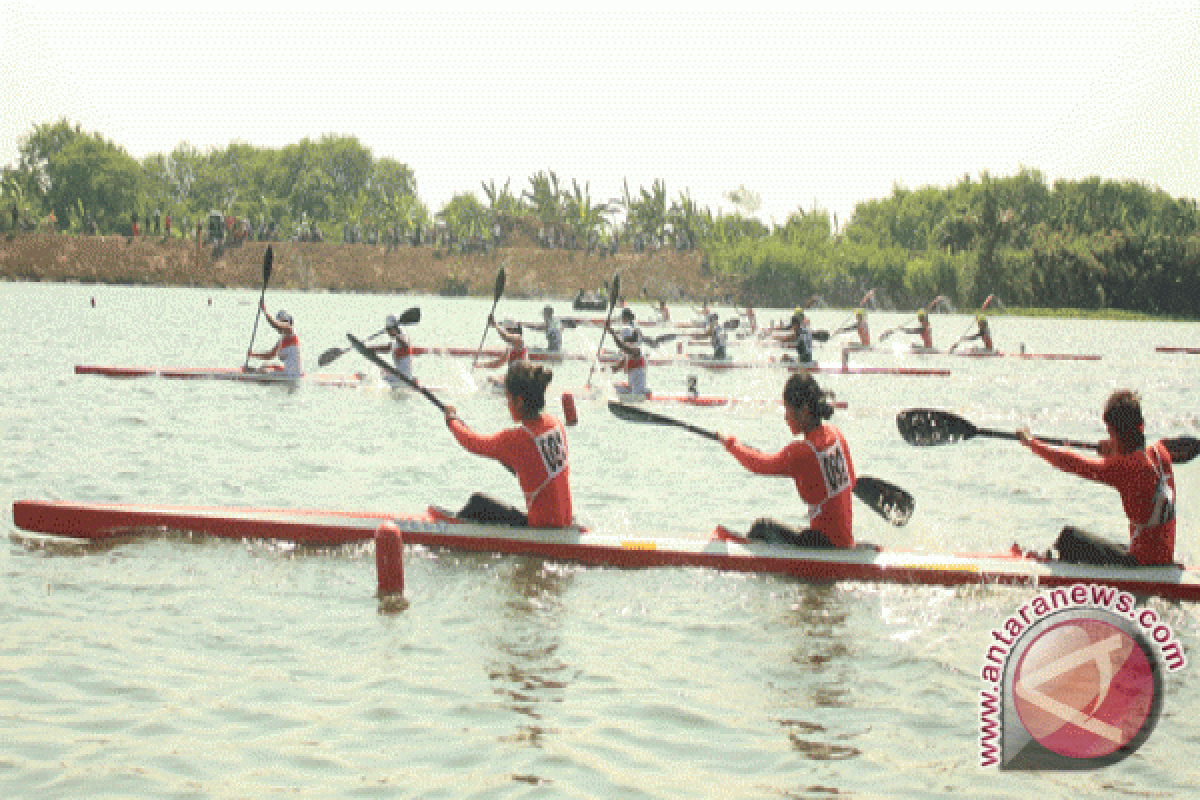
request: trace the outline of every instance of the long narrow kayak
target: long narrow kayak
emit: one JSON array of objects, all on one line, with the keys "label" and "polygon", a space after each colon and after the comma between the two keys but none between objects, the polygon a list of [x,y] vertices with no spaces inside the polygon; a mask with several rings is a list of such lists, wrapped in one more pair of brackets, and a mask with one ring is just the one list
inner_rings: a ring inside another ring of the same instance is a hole
[{"label": "long narrow kayak", "polygon": [[1185,354],[1194,355],[1200,354],[1200,347],[1166,346],[1156,346],[1155,351],[1159,353]]},{"label": "long narrow kayak", "polygon": [[[181,380],[214,380],[284,386],[307,384],[330,387],[349,388],[358,388],[377,385],[388,386],[366,373],[306,373],[298,378],[289,376],[278,370],[248,371],[240,368],[202,367],[127,367],[84,365],[75,365],[74,372],[79,375],[92,375],[122,379],[152,377]],[[392,387],[394,391],[411,391],[407,386]],[[432,391],[444,391],[437,387],[428,387]]]},{"label": "long narrow kayak", "polygon": [[[843,365],[839,363],[800,363],[790,359],[772,357],[760,360],[740,361],[699,356],[682,356],[670,358],[647,357],[646,362],[649,366],[699,368],[713,370],[768,368],[782,368],[790,370],[837,374],[936,376],[950,376],[950,370],[942,368],[887,366]],[[593,356],[581,354],[528,349],[528,359],[537,362],[560,362],[570,360],[591,361]],[[456,357],[474,357],[477,351],[469,348],[414,347],[412,352],[416,355],[438,355]],[[600,361],[604,363],[614,363],[620,359],[617,354],[610,352],[601,355]],[[486,349],[481,352],[484,357],[494,358],[502,355],[504,351],[496,349]]]},{"label": "long narrow kayak", "polygon": [[371,377],[363,373],[344,374],[328,373],[306,373],[298,378],[277,370],[254,371],[241,368],[203,367],[128,367],[85,365],[75,365],[74,372],[78,375],[94,375],[118,378],[158,377],[168,379],[195,380],[219,380],[265,384],[284,384],[307,383],[340,387],[358,387],[371,382]]},{"label": "long narrow kayak", "polygon": [[1018,352],[1012,352],[981,348],[969,348],[951,351],[914,345],[902,345],[891,349],[885,346],[864,348],[858,347],[851,349],[852,353],[876,353],[886,355],[939,355],[978,358],[1019,358],[1029,360],[1079,361],[1098,361],[1103,357],[1098,354],[1081,354]]},{"label": "long narrow kayak", "polygon": [[13,504],[13,520],[20,529],[46,534],[99,541],[153,532],[176,531],[238,539],[273,539],[327,547],[371,540],[377,527],[386,520],[398,525],[406,544],[469,551],[538,556],[554,560],[618,567],[701,567],[740,572],[782,574],[822,583],[843,581],[945,586],[990,584],[1047,587],[1086,583],[1111,586],[1134,594],[1200,602],[1200,576],[1195,569],[1176,566],[1128,568],[1069,564],[1009,554],[933,554],[893,551],[865,544],[849,549],[811,549],[738,539],[719,528],[706,537],[653,537],[575,528],[556,530],[517,528],[461,522],[433,508],[419,514],[397,516],[371,512],[63,503],[56,501],[21,500]]}]

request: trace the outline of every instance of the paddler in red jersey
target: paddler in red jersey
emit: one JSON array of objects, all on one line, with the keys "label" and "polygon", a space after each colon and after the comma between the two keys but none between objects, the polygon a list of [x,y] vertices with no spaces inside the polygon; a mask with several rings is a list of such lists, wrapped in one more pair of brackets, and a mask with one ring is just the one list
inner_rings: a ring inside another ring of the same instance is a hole
[{"label": "paddler in red jersey", "polygon": [[840,328],[833,332],[833,335],[850,332],[856,332],[860,340],[856,343],[851,343],[846,346],[857,349],[870,348],[871,342],[869,328],[866,313],[863,309],[857,309],[855,313],[855,322]]},{"label": "paddler in red jersey", "polygon": [[829,547],[848,548],[854,545],[852,503],[856,476],[847,443],[841,431],[827,422],[834,410],[829,396],[822,391],[811,374],[800,372],[791,375],[783,391],[786,422],[792,433],[804,437],[793,441],[776,454],[766,454],[740,444],[734,437],[717,434],[721,443],[742,465],[755,474],[792,477],[801,497],[809,506],[808,525],[802,530],[765,518],[757,520],[749,531],[748,538],[786,543],[804,547]]},{"label": "paddler in red jersey", "polygon": [[981,314],[976,316],[977,330],[974,334],[964,337],[960,342],[965,341],[980,340],[983,351],[988,352],[994,351],[994,345],[990,330],[989,324],[985,315]]},{"label": "paddler in red jersey", "polygon": [[1085,456],[1046,445],[1032,436],[1026,427],[1017,431],[1021,442],[1056,468],[1115,488],[1120,494],[1124,511],[1129,521],[1130,545],[1126,546],[1069,526],[1063,528],[1054,546],[1060,560],[1073,563],[1134,566],[1173,564],[1176,529],[1175,506],[1175,484],[1172,465],[1175,455],[1185,460],[1190,454],[1170,440],[1162,440],[1147,447],[1139,396],[1131,390],[1118,390],[1110,394],[1102,416],[1110,437],[1099,443],[1099,457]]},{"label": "paddler in red jersey", "polygon": [[446,406],[445,417],[447,425],[458,442],[471,453],[497,460],[517,476],[526,501],[526,513],[479,493],[473,494],[458,516],[481,522],[545,528],[561,528],[570,525],[573,519],[567,441],[564,426],[554,417],[544,411],[546,389],[552,378],[551,370],[519,360],[509,366],[504,381],[505,394],[510,414],[517,426],[492,435],[476,434],[460,420],[453,406]]},{"label": "paddler in red jersey", "polygon": [[493,369],[528,358],[528,351],[523,338],[523,329],[520,323],[516,323],[509,327],[496,322],[494,317],[489,316],[489,324],[494,327],[501,339],[507,346],[506,351],[490,361],[479,365],[486,369]]},{"label": "paddler in red jersey", "polygon": [[918,335],[921,337],[922,347],[926,349],[932,349],[934,345],[931,324],[928,317],[928,312],[924,309],[917,311],[917,327],[913,328],[901,327],[900,332],[912,335]]},{"label": "paddler in red jersey", "polygon": [[300,378],[303,373],[302,362],[298,337],[294,329],[294,318],[285,310],[280,310],[274,318],[266,311],[265,302],[259,304],[268,323],[282,336],[271,350],[259,352],[250,352],[247,356],[264,360],[278,358],[283,364],[282,372],[285,376]]}]

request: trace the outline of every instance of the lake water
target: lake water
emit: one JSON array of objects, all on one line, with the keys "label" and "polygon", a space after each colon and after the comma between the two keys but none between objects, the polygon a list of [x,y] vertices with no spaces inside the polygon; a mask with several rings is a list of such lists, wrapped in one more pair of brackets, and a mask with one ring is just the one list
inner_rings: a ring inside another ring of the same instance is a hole
[{"label": "lake water", "polygon": [[[520,504],[516,483],[500,466],[461,451],[427,401],[384,391],[75,376],[73,365],[237,366],[243,359],[254,322],[258,291],[0,284],[0,489],[7,546],[0,550],[0,726],[0,796],[17,798],[472,797],[977,797],[1182,796],[1195,791],[1200,760],[1200,665],[1167,675],[1165,715],[1135,755],[1097,773],[1001,773],[979,767],[979,675],[991,630],[1035,593],[1030,589],[811,585],[788,579],[683,569],[632,571],[408,548],[405,609],[380,608],[372,547],[306,551],[269,543],[155,537],[91,551],[16,531],[10,505],[20,498],[416,512],[433,503],[457,508],[474,489]],[[1000,348],[1103,355],[1098,363],[862,355],[861,363],[948,366],[950,377],[819,376],[850,407],[833,418],[850,442],[857,470],[901,484],[917,498],[917,511],[908,527],[892,528],[858,504],[858,537],[890,547],[945,552],[1047,546],[1066,521],[1122,539],[1126,529],[1116,493],[1057,472],[1013,442],[979,439],[939,448],[912,449],[895,433],[895,412],[914,405],[951,409],[978,424],[1095,441],[1103,435],[1098,410],[1115,386],[1141,390],[1151,439],[1200,428],[1200,360],[1154,353],[1155,344],[1200,346],[1200,324],[996,318],[991,323]],[[759,515],[798,518],[802,506],[789,481],[751,476],[713,442],[676,429],[638,426],[611,417],[602,401],[579,397],[579,425],[569,429],[576,513],[584,522],[648,534],[705,535],[719,522],[744,530]],[[268,292],[268,307],[293,313],[310,370],[322,350],[380,329],[385,315],[421,306],[414,344],[476,347],[491,299]],[[725,409],[655,408],[774,451],[789,439],[777,400],[786,375],[768,368],[709,373],[680,367],[652,369],[651,387],[681,393],[694,373],[702,393],[739,395],[743,402]],[[487,432],[510,423],[497,395],[479,390],[468,359],[417,358],[420,377],[443,388],[471,426]],[[1179,560],[1200,563],[1200,466],[1179,467]],[[1195,660],[1200,609],[1151,601]],[[971,317],[935,315],[935,339],[944,347],[972,326]],[[537,321],[542,303],[501,298],[497,316]],[[590,366],[582,361],[556,369],[555,386],[582,387]],[[594,353],[598,328],[567,332],[568,349]],[[908,314],[872,314],[875,333],[912,318]],[[818,329],[844,322],[845,309],[813,312]],[[366,365],[351,353],[328,368],[352,373]],[[276,338],[260,321],[258,347]]]}]

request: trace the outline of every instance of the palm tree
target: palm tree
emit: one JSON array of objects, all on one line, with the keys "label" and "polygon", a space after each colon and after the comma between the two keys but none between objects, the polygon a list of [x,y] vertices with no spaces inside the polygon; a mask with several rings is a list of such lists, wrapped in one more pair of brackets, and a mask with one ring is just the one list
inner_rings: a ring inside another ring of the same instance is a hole
[{"label": "palm tree", "polygon": [[572,180],[573,192],[564,192],[561,199],[561,206],[565,223],[577,239],[577,247],[579,242],[588,242],[593,234],[599,236],[606,222],[604,215],[611,211],[610,207],[603,203],[593,205],[590,196],[590,186],[586,182],[582,189],[576,180]]}]

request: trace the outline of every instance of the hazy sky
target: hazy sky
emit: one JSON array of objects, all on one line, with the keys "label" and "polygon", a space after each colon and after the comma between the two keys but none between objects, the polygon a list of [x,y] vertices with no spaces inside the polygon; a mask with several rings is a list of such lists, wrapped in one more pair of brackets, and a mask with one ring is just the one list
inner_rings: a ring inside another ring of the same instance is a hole
[{"label": "hazy sky", "polygon": [[639,12],[634,4],[593,4],[610,10],[587,14],[550,11],[410,13],[366,6],[340,13],[289,12],[293,6],[251,4],[241,11],[113,11],[63,3],[3,4],[4,72],[0,165],[16,164],[18,142],[37,124],[66,118],[123,146],[136,158],[172,151],[182,141],[205,150],[238,141],[275,148],[328,133],[354,135],[377,156],[395,158],[415,170],[420,198],[435,212],[457,192],[480,192],[483,181],[510,182],[518,195],[536,171],[553,170],[564,184],[589,182],[594,201],[618,197],[626,179],[633,191],[662,178],[672,199],[686,189],[699,204],[730,211],[725,194],[742,184],[761,195],[763,220],[782,222],[796,207],[828,209],[844,223],[857,202],[888,196],[893,187],[951,186],[965,175],[1012,175],[1022,166],[1041,170],[1048,181],[1095,176],[1157,185],[1173,196],[1200,197],[1200,1],[1137,6],[1004,4],[1005,11],[961,11],[965,4],[919,5],[900,14],[893,5],[853,4],[856,10],[767,13]]}]

